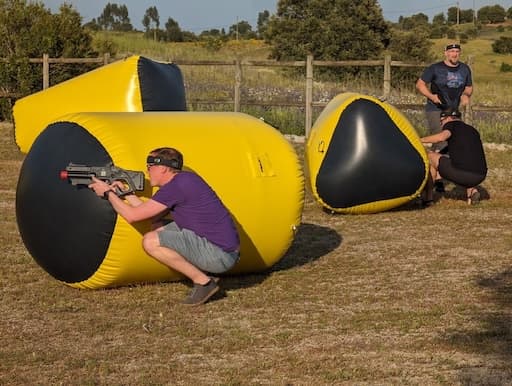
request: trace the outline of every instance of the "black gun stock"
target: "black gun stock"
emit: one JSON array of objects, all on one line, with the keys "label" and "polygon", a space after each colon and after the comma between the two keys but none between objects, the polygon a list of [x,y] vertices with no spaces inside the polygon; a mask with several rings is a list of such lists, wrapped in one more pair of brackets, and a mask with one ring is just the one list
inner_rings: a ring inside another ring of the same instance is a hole
[{"label": "black gun stock", "polygon": [[116,189],[116,194],[119,196],[123,196],[138,191],[144,191],[144,173],[140,171],[136,171],[128,170],[117,167],[112,164],[108,164],[104,166],[92,166],[77,164],[71,162],[65,169],[60,172],[60,177],[63,181],[67,179],[72,185],[88,185],[93,182],[92,177],[95,177],[110,184],[114,181],[120,181],[124,183],[129,187],[126,190]]}]

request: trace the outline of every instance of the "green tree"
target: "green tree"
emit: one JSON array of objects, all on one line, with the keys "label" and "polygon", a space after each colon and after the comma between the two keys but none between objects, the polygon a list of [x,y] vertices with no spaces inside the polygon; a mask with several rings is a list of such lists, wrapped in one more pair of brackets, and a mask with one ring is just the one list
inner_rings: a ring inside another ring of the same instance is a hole
[{"label": "green tree", "polygon": [[445,37],[449,28],[445,25],[435,25],[430,29],[429,34],[429,38],[432,39],[439,39]]},{"label": "green tree", "polygon": [[472,23],[474,21],[473,18],[473,9],[468,9],[464,10],[456,7],[452,7],[448,8],[448,17],[447,19],[449,24],[457,24],[457,22],[460,24],[468,23]]},{"label": "green tree", "polygon": [[486,24],[492,24],[504,22],[506,14],[505,10],[502,6],[498,5],[492,6],[485,6],[479,9],[477,17],[479,22]]},{"label": "green tree", "polygon": [[506,17],[508,20],[512,19],[512,7],[511,7],[507,9],[506,13]]},{"label": "green tree", "polygon": [[420,26],[424,28],[429,28],[429,22],[428,17],[426,14],[420,13],[416,14],[409,17],[404,17],[400,16],[398,24],[399,28],[400,28],[407,31],[407,30],[411,30],[420,27]]},{"label": "green tree", "polygon": [[449,7],[447,11],[447,22],[450,24],[456,24],[458,20],[458,8],[456,7]]},{"label": "green tree", "polygon": [[183,42],[184,40],[183,34],[181,28],[180,28],[178,23],[173,19],[169,17],[165,25],[165,33],[166,39],[164,40],[171,42]]},{"label": "green tree", "polygon": [[271,44],[271,57],[280,60],[304,60],[307,54],[312,54],[316,60],[370,59],[380,57],[383,50],[389,42],[390,34],[389,26],[384,20],[381,9],[376,0],[362,0],[357,2],[350,0],[279,0],[277,7],[277,14],[270,18],[266,35],[266,40]]},{"label": "green tree", "polygon": [[193,42],[198,41],[198,37],[193,32],[189,31],[182,31],[183,38],[183,42]]},{"label": "green tree", "polygon": [[210,37],[219,38],[226,40],[227,40],[227,36],[224,29],[218,30],[220,29],[211,29],[209,30],[205,30],[200,33],[199,37],[202,38]]},{"label": "green tree", "polygon": [[126,5],[119,5],[115,3],[107,3],[103,10],[102,14],[98,17],[97,22],[101,29],[105,30],[120,31],[132,31],[133,27],[130,21]]},{"label": "green tree", "polygon": [[156,7],[153,6],[146,9],[142,22],[142,23],[145,28],[145,38],[153,38],[156,42],[159,32],[160,20],[158,11]]},{"label": "green tree", "polygon": [[95,17],[92,20],[82,25],[86,28],[92,31],[100,31],[101,29],[101,27]]},{"label": "green tree", "polygon": [[251,26],[247,21],[243,20],[229,27],[229,30],[228,35],[233,39],[249,39],[254,38],[256,37],[256,33],[252,31],[252,27]]},{"label": "green tree", "polygon": [[268,10],[264,10],[264,11],[259,13],[258,15],[257,24],[257,34],[259,38],[263,38],[265,35],[268,25],[270,18],[270,14]]},{"label": "green tree", "polygon": [[[392,59],[395,60],[416,63],[430,63],[435,59],[431,53],[433,44],[429,37],[429,31],[419,27],[418,29],[409,31],[394,30],[387,52],[391,55]],[[415,68],[411,69],[392,70],[392,80],[393,84],[397,84],[406,83],[411,84],[416,81],[421,74],[422,69]]]},{"label": "green tree", "polygon": [[[88,30],[81,26],[82,18],[77,11],[67,4],[63,4],[57,14],[52,14],[42,3],[23,0],[0,0],[0,52],[7,61],[0,64],[0,85],[4,91],[22,96],[41,90],[42,86],[42,70],[40,64],[35,65],[29,63],[29,58],[42,57],[45,53],[52,57],[97,57],[97,53],[92,49],[92,38]],[[55,64],[50,67],[50,81],[54,84],[72,77],[91,69],[91,65],[77,65]]]},{"label": "green tree", "polygon": [[445,16],[444,13],[440,13],[435,15],[434,16],[432,22],[433,25],[436,26],[445,25],[447,21]]},{"label": "green tree", "polygon": [[464,10],[460,10],[459,13],[459,21],[461,24],[466,23],[470,23],[474,22],[474,18],[473,13],[474,15],[473,9],[468,9]]}]

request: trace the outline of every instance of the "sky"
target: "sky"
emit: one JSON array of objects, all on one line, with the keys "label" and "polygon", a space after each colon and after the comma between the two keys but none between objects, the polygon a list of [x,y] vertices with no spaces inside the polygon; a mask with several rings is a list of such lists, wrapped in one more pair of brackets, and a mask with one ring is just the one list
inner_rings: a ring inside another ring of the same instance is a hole
[{"label": "sky", "polygon": [[[81,14],[84,23],[98,17],[102,12],[107,3],[122,5],[127,7],[130,19],[133,27],[142,30],[142,18],[149,7],[155,6],[159,12],[161,28],[170,16],[177,22],[182,30],[188,31],[198,34],[203,31],[213,29],[224,29],[228,31],[230,26],[240,21],[247,21],[256,31],[258,14],[266,9],[272,14],[276,12],[278,0],[124,0],[39,0],[55,13],[64,1],[72,5]],[[447,8],[458,6],[462,9],[478,9],[484,6],[497,4],[503,6],[506,10],[512,7],[512,0],[461,0],[457,1],[451,0],[378,0],[386,20],[396,22],[400,16],[409,16],[420,12],[426,14],[431,22],[433,16],[440,13],[446,14]]]}]

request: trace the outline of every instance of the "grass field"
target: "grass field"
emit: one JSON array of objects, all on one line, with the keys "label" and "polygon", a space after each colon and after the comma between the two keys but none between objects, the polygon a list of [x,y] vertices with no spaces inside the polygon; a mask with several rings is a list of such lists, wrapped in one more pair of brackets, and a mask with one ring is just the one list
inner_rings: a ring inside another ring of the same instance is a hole
[{"label": "grass field", "polygon": [[[512,35],[512,31],[499,32],[494,28],[484,26],[480,36],[462,45],[462,60],[471,62],[473,71],[475,91],[472,100],[475,110],[473,123],[480,130],[485,141],[512,144],[512,129],[510,122],[512,95],[509,91],[512,86],[512,72],[500,72],[501,63],[512,65],[512,56],[495,54],[492,50],[493,40],[499,37]],[[284,76],[280,68],[256,67],[244,67],[242,81],[242,102],[247,101],[269,103],[265,106],[256,106],[242,105],[242,111],[251,115],[264,118],[268,122],[279,128],[283,133],[304,135],[305,112],[303,108],[291,107],[277,107],[277,103],[298,102],[305,102],[305,81]],[[164,43],[149,41],[143,38],[141,34],[100,33],[95,39],[111,39],[117,47],[119,57],[138,54],[157,60],[169,61],[178,60],[214,60],[225,61],[240,58],[248,60],[268,60],[269,47],[261,41],[230,41],[215,51],[209,50],[199,43]],[[199,66],[181,65],[188,100],[199,100],[232,101],[235,79],[234,68],[230,66]],[[382,80],[357,78],[351,80],[324,82],[315,81],[313,87],[313,101],[318,102],[328,102],[339,93],[352,92],[378,97],[382,96]],[[392,90],[387,102],[394,105],[409,104],[420,106],[426,101],[415,89],[415,81],[392,85]],[[407,109],[404,113],[418,131],[423,134],[426,129],[426,122],[422,107]],[[189,110],[233,110],[233,102],[222,105],[200,105],[189,103]],[[445,45],[453,40],[443,39],[435,39],[432,48],[436,60],[442,60]],[[502,112],[481,111],[490,106],[505,108]],[[316,107],[313,112],[315,119],[321,111],[321,107]],[[418,77],[422,69],[418,67]]]},{"label": "grass field", "polygon": [[[182,282],[130,286],[106,290],[77,290],[59,283],[38,266],[25,249],[16,227],[15,194],[18,174],[23,158],[14,144],[12,126],[3,122],[0,126],[0,170],[2,174],[0,209],[2,256],[0,288],[0,385],[385,385],[512,385],[512,272],[510,256],[512,245],[512,151],[505,145],[486,146],[490,173],[480,188],[486,199],[478,206],[468,207],[455,186],[431,208],[421,210],[414,201],[396,210],[370,215],[331,215],[322,210],[307,191],[301,226],[289,251],[271,270],[260,274],[229,277],[222,279],[223,294],[200,308],[187,308],[179,304],[190,288]],[[300,156],[303,145],[295,144]]]}]

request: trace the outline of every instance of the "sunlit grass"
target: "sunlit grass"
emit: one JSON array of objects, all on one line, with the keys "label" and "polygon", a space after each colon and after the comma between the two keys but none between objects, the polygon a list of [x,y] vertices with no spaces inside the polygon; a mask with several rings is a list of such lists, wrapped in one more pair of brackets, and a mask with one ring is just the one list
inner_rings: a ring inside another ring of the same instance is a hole
[{"label": "sunlit grass", "polygon": [[[471,63],[475,87],[472,102],[475,109],[475,123],[486,141],[512,143],[512,135],[506,114],[478,112],[479,106],[512,106],[512,72],[500,72],[501,62],[512,64],[512,56],[492,53],[492,43],[498,36],[512,34],[508,29],[502,33],[485,26],[478,38],[463,44],[462,59]],[[286,75],[286,70],[280,67],[260,67],[242,66],[242,111],[257,117],[262,117],[284,133],[304,135],[305,76],[291,77]],[[98,33],[97,37],[111,39],[118,48],[117,56],[122,57],[134,54],[146,56],[155,60],[180,62],[203,60],[232,61],[236,59],[247,60],[268,60],[270,49],[263,41],[231,41],[214,50],[201,42],[187,43],[171,43],[155,42],[144,38],[142,33],[119,34],[115,33]],[[203,66],[181,64],[185,84],[189,109],[196,111],[232,111],[234,107],[235,69],[233,65]],[[317,117],[323,105],[340,93],[351,92],[378,97],[383,95],[382,79],[369,75],[365,77],[330,81],[315,81],[313,85],[313,101],[321,104],[314,108],[313,116]],[[416,105],[403,111],[421,136],[425,133],[426,123],[422,110],[424,99],[416,90],[414,81],[406,82],[394,83],[387,102],[394,105]],[[453,39],[436,39],[433,46],[437,60],[443,60],[444,46]],[[208,105],[202,102],[211,100],[217,103]],[[262,103],[266,106],[255,106],[254,103]]]},{"label": "sunlit grass", "polygon": [[[32,259],[17,230],[15,207],[16,184],[23,157],[14,143],[13,126],[4,122],[0,126],[1,147],[0,168],[2,175],[0,206],[2,261],[0,288],[0,336],[5,337],[0,354],[0,385],[52,384],[109,385],[400,385],[511,384],[511,293],[512,277],[510,265],[512,184],[512,152],[506,146],[485,145],[490,174],[481,186],[486,198],[478,207],[468,207],[460,190],[447,183],[448,193],[434,206],[422,211],[414,201],[397,210],[369,215],[331,215],[322,210],[307,187],[302,222],[289,250],[275,266],[262,273],[225,277],[221,281],[224,295],[198,308],[185,308],[179,303],[189,289],[183,282],[157,283],[104,290],[76,290],[54,279]],[[279,109],[255,110],[247,111],[256,116],[268,114],[269,120],[299,116]],[[304,144],[294,143],[298,155],[303,160]]]}]

